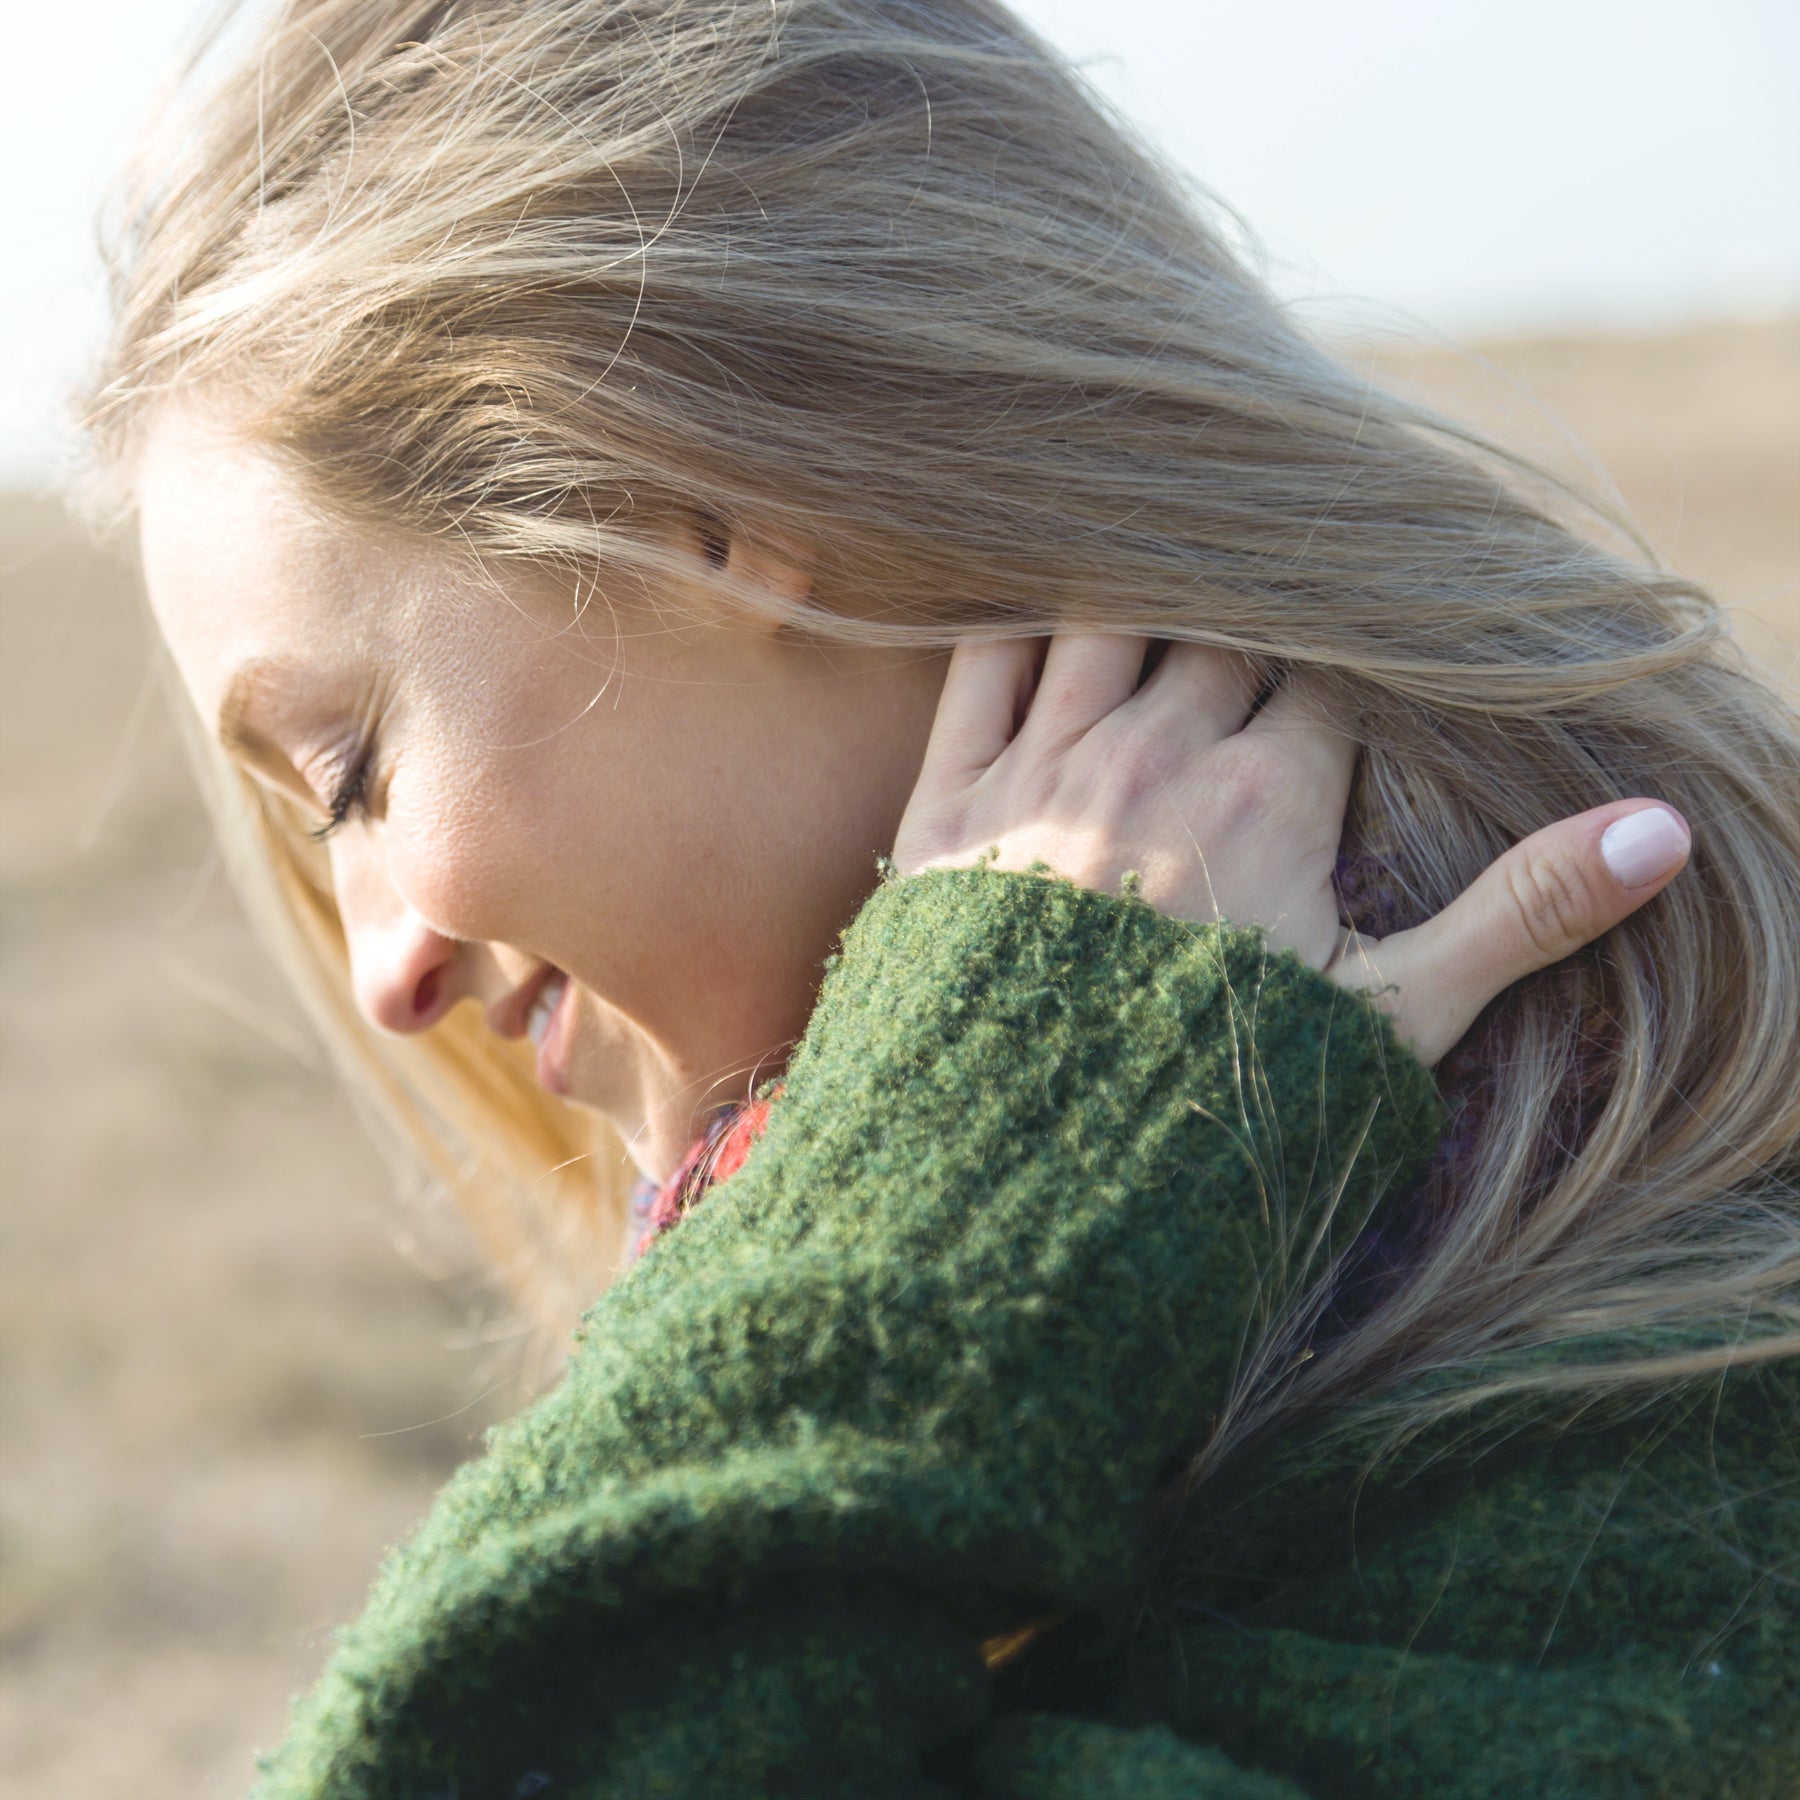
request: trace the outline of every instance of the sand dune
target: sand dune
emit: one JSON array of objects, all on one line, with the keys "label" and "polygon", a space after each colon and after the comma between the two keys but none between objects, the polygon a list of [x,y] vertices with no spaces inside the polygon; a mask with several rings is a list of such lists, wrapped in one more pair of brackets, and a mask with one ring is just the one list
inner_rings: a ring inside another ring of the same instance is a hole
[{"label": "sand dune", "polygon": [[[132,577],[85,546],[53,505],[18,497],[0,502],[0,738],[7,778],[0,804],[0,957],[6,1207],[0,1269],[0,1535],[5,1543],[0,1787],[41,1800],[144,1800],[242,1791],[252,1749],[279,1736],[288,1694],[318,1666],[326,1629],[353,1610],[382,1546],[403,1532],[486,1421],[518,1405],[524,1387],[504,1353],[504,1320],[471,1283],[428,1281],[398,1243],[432,1236],[430,1219],[400,1202],[224,892],[153,675]],[[1578,464],[1565,431],[1587,443],[1662,553],[1712,585],[1740,619],[1745,646],[1782,680],[1793,679],[1800,637],[1800,329],[1794,321],[1649,338],[1572,338],[1489,348],[1484,364],[1390,347],[1373,364],[1563,465]]]}]

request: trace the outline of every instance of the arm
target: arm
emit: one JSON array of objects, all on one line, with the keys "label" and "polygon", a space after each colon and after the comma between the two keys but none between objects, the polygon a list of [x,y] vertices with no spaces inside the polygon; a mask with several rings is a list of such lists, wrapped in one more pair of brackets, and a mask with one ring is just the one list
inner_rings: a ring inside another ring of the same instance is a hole
[{"label": "arm", "polygon": [[510,1793],[535,1773],[585,1794],[930,1793],[929,1759],[980,1736],[989,1703],[980,1640],[1042,1612],[1101,1603],[1130,1581],[1158,1474],[1206,1429],[1256,1311],[1299,1272],[1293,1249],[1321,1238],[1315,1269],[1431,1144],[1436,1110],[1428,1079],[1370,1008],[1243,931],[1185,926],[1140,905],[1034,877],[962,870],[894,882],[879,890],[847,938],[764,1141],[744,1170],[599,1304],[564,1384],[454,1482],[415,1543],[393,1561],[270,1775],[268,1795],[398,1792]]},{"label": "arm", "polygon": [[[1436,921],[1375,946],[1348,944],[1336,925],[1330,873],[1354,752],[1295,685],[1250,717],[1253,685],[1219,658],[1178,646],[1141,685],[1142,640],[1058,638],[1039,676],[1028,644],[959,648],[896,860],[928,874],[881,889],[850,935],[752,1164],[598,1309],[565,1385],[456,1481],[414,1545],[393,1561],[272,1771],[267,1794],[543,1792],[551,1781],[587,1794],[926,1793],[949,1758],[986,1793],[1090,1795],[1096,1754],[1133,1790],[1124,1751],[1037,1721],[989,1733],[980,1640],[1051,1609],[1102,1604],[1131,1579],[1156,1479],[1207,1428],[1247,1334],[1340,1246],[1433,1136],[1429,1080],[1354,990],[1373,983],[1409,1042],[1435,1055],[1500,987],[1602,931],[1672,878],[1686,845],[1677,820],[1657,872],[1620,875],[1605,841],[1648,803],[1625,801],[1549,828],[1507,855]],[[1161,1787],[1244,1799],[1273,1791],[1214,1754],[1151,1732],[1134,1739]],[[1048,860],[1083,886],[968,868],[989,844],[1023,870]],[[1105,897],[1130,867],[1161,911]],[[1268,924],[1268,935],[1176,921],[1222,913]]]},{"label": "arm", "polygon": [[[1573,1794],[1683,1800],[1699,1794],[1778,1800],[1800,1792],[1800,1670],[1795,1595],[1800,1549],[1800,1372],[1792,1358],[1745,1369],[1612,1423],[1587,1418],[1578,1430],[1550,1403],[1539,1421],[1464,1418],[1373,1465],[1369,1447],[1343,1443],[1285,1480],[1251,1480],[1190,1523],[1187,1592],[1164,1595],[1170,1634],[1144,1633],[1132,1650],[1136,1708],[1257,1764],[1351,1800],[1476,1800],[1489,1795]],[[1588,1355],[1623,1354],[1633,1345],[1592,1341]]]}]

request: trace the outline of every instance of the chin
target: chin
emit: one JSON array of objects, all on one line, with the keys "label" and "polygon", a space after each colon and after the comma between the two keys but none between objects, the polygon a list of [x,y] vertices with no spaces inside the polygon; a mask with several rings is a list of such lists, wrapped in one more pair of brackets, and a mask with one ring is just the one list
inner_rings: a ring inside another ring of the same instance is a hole
[{"label": "chin", "polygon": [[[716,1040],[705,1059],[689,1057],[625,1023],[607,1007],[589,1005],[580,1013],[581,1035],[572,1031],[559,1085],[563,1098],[604,1119],[620,1138],[631,1161],[644,1177],[659,1184],[673,1176],[718,1109],[749,1100],[753,1089],[783,1073],[793,1042],[790,1038],[754,1054],[717,1057]],[[735,1034],[735,1041],[769,1042],[751,1030]],[[709,1075],[696,1073],[707,1066],[719,1072]]]},{"label": "chin", "polygon": [[604,1122],[620,1139],[632,1163],[641,1176],[660,1184],[676,1169],[692,1138],[660,1130],[645,1118],[640,1107],[620,1105],[618,1093],[597,1093],[598,1083],[576,1079],[559,1098]]},{"label": "chin", "polygon": [[692,1142],[693,1133],[659,1133],[642,1125],[630,1131],[614,1120],[613,1124],[623,1140],[631,1161],[642,1177],[659,1186],[666,1182],[680,1165]]}]

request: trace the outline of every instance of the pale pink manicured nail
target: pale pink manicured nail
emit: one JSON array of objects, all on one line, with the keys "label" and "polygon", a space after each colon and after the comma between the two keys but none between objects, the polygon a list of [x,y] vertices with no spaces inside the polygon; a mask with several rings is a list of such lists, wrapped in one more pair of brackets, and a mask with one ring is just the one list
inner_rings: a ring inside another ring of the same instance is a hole
[{"label": "pale pink manicured nail", "polygon": [[1600,843],[1602,857],[1616,880],[1626,888],[1642,887],[1660,878],[1681,862],[1689,849],[1690,835],[1684,822],[1674,812],[1660,806],[1642,809],[1615,821],[1603,834]]}]

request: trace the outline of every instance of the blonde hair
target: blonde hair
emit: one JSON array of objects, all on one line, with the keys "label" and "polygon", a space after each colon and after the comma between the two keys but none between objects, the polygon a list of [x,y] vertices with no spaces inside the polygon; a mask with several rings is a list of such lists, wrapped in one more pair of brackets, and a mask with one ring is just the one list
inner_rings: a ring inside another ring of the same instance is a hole
[{"label": "blonde hair", "polygon": [[[1623,523],[1472,433],[1376,387],[1307,338],[1235,251],[1232,221],[1158,162],[1050,49],[990,0],[287,0],[224,79],[215,36],[124,193],[114,244],[115,333],[89,408],[98,462],[124,494],[147,421],[171,394],[208,393],[333,518],[579,579],[648,565],[646,524],[680,513],[789,534],[817,547],[809,630],[862,643],[941,645],[972,629],[1042,633],[1075,621],[1230,647],[1321,675],[1365,747],[1345,843],[1345,905],[1365,930],[1397,930],[1443,908],[1501,849],[1549,821],[1624,794],[1661,794],[1694,824],[1693,866],[1667,893],[1579,957],[1504,994],[1447,1075],[1457,1142],[1419,1198],[1402,1276],[1308,1359],[1325,1287],[1316,1268],[1275,1272],[1221,1444],[1289,1414],[1461,1370],[1588,1395],[1635,1392],[1800,1347],[1800,1225],[1791,1177],[1800,1130],[1800,737],[1793,714],[1738,666],[1708,596],[1655,562]],[[546,1098],[504,1048],[458,1019],[412,1044],[377,1040],[356,1022],[328,884],[285,805],[229,777],[222,798],[242,875],[345,1056],[464,1199],[501,1266],[555,1319],[596,1290],[616,1256],[621,1159],[612,1137]],[[1619,1355],[1539,1361],[1543,1347],[1604,1337]]]}]

